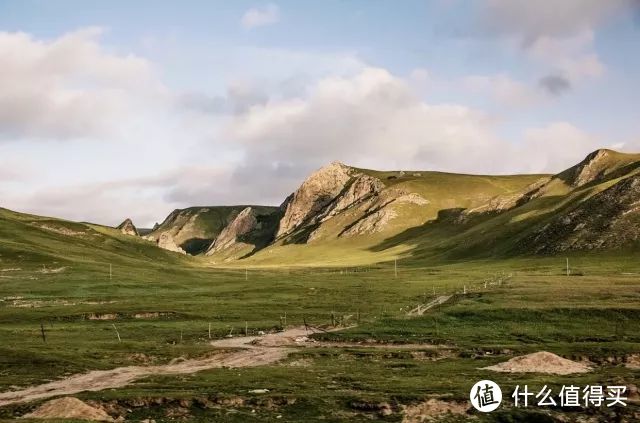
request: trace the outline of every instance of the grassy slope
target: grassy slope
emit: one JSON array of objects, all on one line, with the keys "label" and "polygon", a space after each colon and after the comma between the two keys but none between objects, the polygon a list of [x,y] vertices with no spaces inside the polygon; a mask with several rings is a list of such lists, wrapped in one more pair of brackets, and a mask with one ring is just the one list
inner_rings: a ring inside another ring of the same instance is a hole
[{"label": "grassy slope", "polygon": [[[506,359],[502,352],[507,349],[517,353],[541,350],[553,351],[569,357],[587,357],[598,362],[640,351],[639,326],[640,266],[632,257],[599,256],[571,258],[572,268],[585,276],[562,277],[564,261],[555,258],[422,264],[401,261],[397,278],[389,265],[339,269],[249,269],[247,280],[243,270],[213,269],[183,264],[153,268],[126,257],[114,270],[114,280],[87,263],[76,263],[60,274],[40,274],[37,260],[20,271],[4,272],[0,290],[0,328],[0,385],[2,392],[12,385],[22,386],[84,370],[140,363],[139,356],[144,353],[146,362],[162,363],[176,357],[202,356],[211,350],[206,345],[208,323],[212,324],[214,337],[240,331],[246,321],[251,331],[273,329],[286,311],[288,324],[329,324],[331,312],[353,324],[359,315],[361,326],[331,337],[340,340],[373,339],[396,342],[429,342],[449,345],[455,351],[448,359],[429,361],[430,350],[417,354],[404,351],[324,348],[297,352],[282,365],[241,370],[217,369],[182,377],[151,377],[126,388],[79,395],[84,398],[137,402],[141,398],[243,398],[249,403],[228,415],[228,407],[205,409],[195,404],[188,411],[202,420],[244,421],[254,413],[259,422],[281,415],[283,421],[365,421],[377,414],[358,408],[357,403],[386,402],[403,405],[434,394],[466,399],[471,381],[488,377],[504,386],[527,383],[539,389],[543,384],[631,382],[640,375],[616,364],[606,364],[591,375],[564,377],[547,377],[532,375],[498,375],[479,369]],[[437,295],[459,293],[466,284],[468,293],[422,317],[408,320],[406,310]],[[130,406],[133,418],[167,421],[164,405],[145,408]],[[0,417],[23,413],[34,405],[0,408]],[[135,319],[131,315],[141,312],[171,312],[163,318]],[[86,320],[89,313],[113,313],[118,319],[108,321]],[[510,275],[500,286],[482,287],[485,280],[496,282],[496,275]],[[247,391],[258,388],[270,388],[270,394],[258,398]],[[285,398],[295,398],[295,404],[269,406]],[[124,342],[118,343],[111,324],[115,322]],[[40,339],[40,322],[47,330],[47,344]],[[304,360],[304,371],[286,364]],[[16,306],[40,300],[36,308]],[[86,256],[100,255],[88,248]],[[397,412],[387,420],[398,421]],[[6,297],[22,297],[17,303]],[[98,305],[83,302],[104,301]]]},{"label": "grassy slope", "polygon": [[[366,421],[379,416],[366,405],[386,401],[396,408],[387,421],[399,421],[399,404],[408,404],[434,394],[466,399],[471,381],[488,377],[506,387],[526,383],[537,388],[546,385],[631,382],[640,375],[615,363],[627,354],[640,351],[638,303],[640,299],[640,266],[633,256],[611,255],[578,256],[571,259],[572,270],[585,276],[563,277],[564,259],[551,258],[455,262],[401,259],[397,278],[390,264],[345,268],[306,268],[248,269],[224,269],[204,267],[205,261],[173,254],[108,228],[17,214],[3,210],[0,215],[0,334],[0,390],[37,383],[84,370],[137,364],[164,363],[174,358],[206,355],[209,323],[215,338],[240,331],[246,323],[251,331],[274,329],[286,311],[288,324],[329,324],[331,313],[361,326],[331,336],[340,340],[374,339],[395,342],[429,342],[451,346],[453,353],[447,358],[431,362],[429,349],[416,354],[408,351],[323,348],[297,352],[282,365],[237,370],[217,369],[182,377],[152,377],[122,389],[80,394],[81,399],[116,400],[133,410],[128,419],[154,418],[158,421],[169,421],[165,414],[181,398],[241,398],[248,402],[230,415],[229,407],[203,408],[196,403],[187,408],[193,420],[262,421],[282,416],[281,421]],[[613,356],[618,358],[585,376],[547,377],[532,375],[497,375],[480,369],[508,358],[502,353],[507,349],[516,353],[545,350],[604,363]],[[459,293],[465,285],[469,293],[419,318],[407,319],[405,311],[438,295]],[[23,414],[36,404],[0,408],[0,418]],[[42,223],[88,234],[70,236],[33,226]],[[169,404],[142,408],[130,405],[157,396]],[[163,317],[138,319],[135,313],[163,312]],[[91,314],[113,314],[116,320],[89,320]],[[247,391],[267,387],[270,394],[259,398]],[[511,274],[500,286],[482,283]],[[59,273],[42,272],[43,268],[68,267]],[[111,323],[115,323],[124,341],[118,342]],[[113,263],[113,280],[108,280],[107,262]],[[40,338],[40,323],[46,328],[47,343]],[[304,371],[291,367],[302,360]]]},{"label": "grassy slope", "polygon": [[[297,352],[286,363],[305,360],[304,372],[287,365],[238,370],[216,369],[190,376],[149,378],[124,389],[82,394],[81,398],[130,400],[132,404],[140,398],[240,397],[249,402],[230,415],[227,407],[207,409],[194,405],[188,408],[194,419],[234,421],[269,420],[281,415],[280,421],[366,421],[379,416],[356,405],[385,401],[397,407],[436,394],[465,400],[472,381],[488,377],[506,387],[527,383],[534,388],[565,383],[578,385],[634,382],[640,374],[619,364],[627,354],[640,352],[639,265],[632,252],[570,255],[574,277],[564,277],[564,257],[458,260],[451,259],[484,255],[483,242],[500,239],[507,251],[517,242],[509,239],[519,222],[545,218],[545,213],[563,206],[569,197],[551,194],[499,217],[487,217],[472,228],[431,224],[398,234],[398,239],[367,240],[346,255],[347,241],[307,247],[289,246],[269,254],[292,263],[359,263],[357,267],[257,268],[235,269],[207,268],[206,261],[159,250],[147,242],[120,234],[108,228],[0,211],[0,388],[3,392],[13,385],[24,386],[83,370],[139,363],[140,353],[150,362],[161,363],[179,356],[199,356],[208,353],[207,329],[210,322],[215,338],[248,325],[251,331],[275,328],[286,311],[288,324],[328,324],[332,312],[352,324],[359,315],[361,326],[331,336],[340,340],[421,341],[452,346],[454,354],[438,361],[428,360],[429,351],[416,355],[401,351],[328,348]],[[565,377],[495,374],[480,369],[506,359],[515,353],[549,350],[570,357],[586,357],[603,365],[591,374]],[[459,293],[465,285],[469,292],[419,318],[407,319],[405,311],[438,295]],[[155,417],[157,421],[167,421],[163,407],[139,408],[131,406],[133,418]],[[35,405],[0,408],[0,418],[22,414]],[[391,264],[369,264],[396,255],[402,256],[396,278]],[[166,313],[160,318],[137,319],[132,316],[144,312]],[[88,320],[92,313],[114,314],[116,320]],[[271,392],[258,399],[247,391],[265,387]],[[37,225],[73,231],[76,235],[65,235]],[[283,398],[295,398],[295,404],[272,406]],[[118,343],[111,324],[116,323],[124,342]],[[40,323],[46,327],[47,343],[40,339]],[[480,417],[481,421],[495,421],[496,414]],[[107,263],[113,264],[113,280],[109,280]],[[574,193],[576,201],[592,192]],[[385,420],[399,421],[397,411]],[[590,186],[583,189],[598,191],[604,186]],[[502,421],[514,421],[515,412]],[[67,268],[55,274],[48,269]],[[255,263],[277,263],[273,259]],[[490,284],[502,278],[502,285]],[[470,239],[478,244],[463,244]]]},{"label": "grassy slope", "polygon": [[161,261],[170,264],[179,264],[187,259],[157,248],[150,242],[134,237],[121,234],[118,230],[99,225],[72,222],[59,219],[23,214],[0,208],[0,265],[7,266],[29,267],[45,265],[78,263],[103,266],[108,263],[128,262],[149,265],[153,265]]},{"label": "grassy slope", "polygon": [[361,215],[359,210],[350,210],[329,220],[323,224],[322,230],[327,236],[320,241],[307,244],[278,245],[264,249],[245,262],[249,265],[278,265],[282,263],[304,265],[328,265],[363,264],[387,260],[407,254],[413,247],[410,242],[396,243],[388,249],[376,248],[389,240],[404,233],[411,228],[417,228],[437,217],[440,210],[475,207],[484,203],[494,196],[508,194],[518,191],[545,175],[488,176],[453,174],[438,172],[417,172],[409,171],[403,176],[392,179],[387,178],[400,174],[396,172],[382,172],[359,169],[362,171],[379,178],[387,184],[387,189],[396,189],[416,193],[429,201],[425,206],[413,204],[399,204],[394,207],[398,215],[383,232],[354,237],[336,238],[338,233]]},{"label": "grassy slope", "polygon": [[427,205],[402,204],[394,207],[400,216],[391,222],[386,230],[380,233],[337,239],[334,235],[359,216],[357,210],[350,210],[323,223],[323,233],[330,236],[307,245],[290,245],[267,248],[248,260],[253,265],[276,265],[283,263],[313,265],[327,265],[364,264],[379,261],[387,261],[402,257],[422,262],[428,260],[503,257],[526,254],[530,251],[522,240],[548,223],[559,214],[580,206],[582,202],[625,178],[638,172],[638,155],[608,151],[608,155],[598,163],[598,172],[602,172],[602,179],[577,188],[571,186],[571,178],[580,165],[575,166],[555,176],[544,188],[541,196],[513,209],[497,214],[484,214],[472,215],[466,224],[454,224],[450,221],[437,218],[439,212],[459,208],[471,209],[485,203],[492,197],[515,193],[546,175],[495,176],[460,175],[435,172],[405,172],[403,177],[399,172],[382,172],[359,169],[384,181],[390,189],[396,188],[417,193],[431,202]]}]

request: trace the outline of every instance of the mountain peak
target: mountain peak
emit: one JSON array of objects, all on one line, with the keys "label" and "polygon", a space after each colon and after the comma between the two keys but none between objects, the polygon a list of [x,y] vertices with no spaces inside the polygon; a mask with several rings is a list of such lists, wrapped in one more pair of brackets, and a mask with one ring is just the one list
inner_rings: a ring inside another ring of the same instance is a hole
[{"label": "mountain peak", "polygon": [[116,227],[116,229],[120,230],[122,233],[126,235],[139,236],[138,230],[137,229],[130,218],[126,218],[121,224]]},{"label": "mountain peak", "polygon": [[633,163],[640,161],[640,154],[633,154],[623,153],[609,149],[598,149],[587,155],[581,162],[559,174],[558,177],[574,187],[579,187],[595,181],[600,181],[620,169]]}]

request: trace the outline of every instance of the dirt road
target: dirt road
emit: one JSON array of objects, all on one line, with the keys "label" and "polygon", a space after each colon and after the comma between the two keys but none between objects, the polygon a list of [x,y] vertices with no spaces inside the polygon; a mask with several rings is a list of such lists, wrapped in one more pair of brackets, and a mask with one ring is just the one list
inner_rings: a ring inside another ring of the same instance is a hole
[{"label": "dirt road", "polygon": [[[129,366],[106,370],[91,371],[87,373],[79,374],[60,380],[15,391],[0,393],[0,406],[25,402],[57,396],[74,394],[84,391],[97,391],[125,386],[141,378],[152,375],[187,374],[214,368],[227,367],[249,367],[267,365],[278,361],[286,357],[292,349],[283,347],[257,347],[245,344],[246,338],[230,338],[220,341],[220,348],[228,348],[241,347],[236,351],[224,352],[209,358],[188,360],[165,365],[151,366]],[[211,343],[216,346],[216,342]]]},{"label": "dirt road", "polygon": [[395,345],[342,343],[334,342],[316,342],[306,337],[314,331],[300,326],[281,332],[257,336],[226,338],[209,343],[214,347],[226,350],[235,349],[206,358],[187,360],[165,365],[149,366],[133,366],[121,367],[109,370],[99,370],[71,376],[67,378],[15,391],[0,393],[0,407],[16,403],[21,403],[58,396],[75,394],[84,391],[95,391],[123,387],[141,378],[152,375],[187,374],[214,368],[229,367],[252,367],[272,364],[284,358],[297,347],[366,347],[404,349],[415,349],[436,348],[431,346],[418,344]]}]

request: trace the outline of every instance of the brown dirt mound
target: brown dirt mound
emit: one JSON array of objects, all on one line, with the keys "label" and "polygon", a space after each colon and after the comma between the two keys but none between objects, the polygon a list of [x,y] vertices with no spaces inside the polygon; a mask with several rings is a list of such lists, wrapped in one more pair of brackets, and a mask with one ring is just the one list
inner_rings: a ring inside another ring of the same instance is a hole
[{"label": "brown dirt mound", "polygon": [[458,402],[446,401],[434,398],[431,398],[417,405],[407,406],[404,407],[404,414],[402,423],[420,423],[435,420],[447,415],[465,415],[471,404],[464,402]]},{"label": "brown dirt mound", "polygon": [[640,370],[640,354],[633,354],[628,357],[625,364],[628,368]]},{"label": "brown dirt mound", "polygon": [[24,416],[25,418],[42,419],[52,419],[56,418],[63,419],[72,419],[113,422],[114,420],[103,410],[93,407],[74,397],[64,397],[51,400],[43,404],[34,411]]},{"label": "brown dirt mound", "polygon": [[522,356],[516,357],[502,363],[484,368],[485,369],[499,372],[520,373],[541,373],[563,375],[577,373],[585,373],[591,370],[587,364],[572,361],[561,357],[555,354],[543,351]]}]

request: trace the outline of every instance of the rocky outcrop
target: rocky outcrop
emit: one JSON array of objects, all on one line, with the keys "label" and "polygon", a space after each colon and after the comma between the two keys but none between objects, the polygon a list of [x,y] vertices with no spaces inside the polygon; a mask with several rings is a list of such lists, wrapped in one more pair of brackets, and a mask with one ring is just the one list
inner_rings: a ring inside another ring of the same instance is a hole
[{"label": "rocky outcrop", "polygon": [[284,215],[281,220],[276,236],[281,237],[289,234],[309,220],[319,215],[344,189],[348,181],[351,179],[352,169],[342,163],[334,162],[329,165],[322,168],[315,172],[307,178],[287,203]]},{"label": "rocky outcrop", "polygon": [[572,167],[557,175],[558,178],[563,180],[568,184],[575,188],[583,186],[592,182],[600,182],[606,179],[612,175],[618,170],[626,166],[637,162],[640,158],[637,154],[627,154],[605,149],[599,149],[589,154],[583,161]]},{"label": "rocky outcrop", "polygon": [[389,222],[398,216],[398,213],[389,206],[385,206],[381,208],[373,210],[352,225],[341,232],[340,237],[345,237],[358,235],[371,234],[383,231],[387,226]]},{"label": "rocky outcrop", "polygon": [[277,237],[287,236],[299,228],[323,222],[338,214],[379,194],[385,187],[382,181],[338,162],[335,162],[318,170],[305,180],[299,189],[284,203],[284,215],[280,222]]},{"label": "rocky outcrop", "polygon": [[[380,232],[387,228],[388,223],[398,216],[398,211],[391,205],[407,204],[422,206],[428,205],[429,201],[417,193],[398,187],[387,188],[381,179],[359,170],[339,163],[333,163],[311,175],[293,195],[284,204],[285,214],[280,226],[279,236],[285,237],[299,230],[300,236],[293,242],[312,242],[323,238],[335,236],[344,237]],[[324,223],[337,216],[345,216],[338,225],[345,225],[341,229]],[[344,214],[349,210],[354,210],[349,214]]]},{"label": "rocky outcrop", "polygon": [[606,149],[600,149],[591,153],[579,163],[556,175],[543,177],[519,192],[511,194],[497,196],[490,199],[486,204],[464,211],[461,216],[458,223],[465,222],[474,214],[497,213],[512,209],[544,195],[553,190],[553,183],[560,182],[569,186],[569,190],[579,188],[594,182],[601,182],[624,174],[626,167],[632,165],[637,166],[640,155],[621,153]]},{"label": "rocky outcrop", "polygon": [[214,206],[210,207],[192,207],[184,209],[177,209],[170,213],[164,221],[159,225],[145,238],[155,240],[160,246],[160,237],[165,233],[170,235],[174,243],[183,250],[192,255],[203,253],[211,244],[220,233],[246,206]]},{"label": "rocky outcrop", "polygon": [[395,198],[395,203],[413,204],[422,206],[427,205],[430,203],[427,199],[416,193],[409,193],[403,192]]},{"label": "rocky outcrop", "polygon": [[121,224],[116,227],[116,229],[120,230],[123,234],[128,235],[135,236],[139,236],[139,234],[137,229],[130,218],[126,218]]},{"label": "rocky outcrop", "polygon": [[254,231],[261,229],[261,224],[258,222],[256,213],[254,209],[250,207],[247,207],[239,213],[231,223],[226,227],[222,231],[207,250],[205,255],[210,255],[231,248],[241,242],[241,238]]},{"label": "rocky outcrop", "polygon": [[512,194],[502,195],[496,196],[492,198],[486,203],[478,207],[472,209],[466,210],[460,215],[457,223],[462,223],[466,221],[470,215],[476,214],[493,213],[497,213],[505,211],[524,204],[533,199],[542,196],[545,192],[546,188],[553,177],[551,176],[544,176],[522,190]]},{"label": "rocky outcrop", "polygon": [[157,242],[158,247],[162,248],[169,251],[177,252],[182,254],[186,254],[186,252],[176,244],[174,239],[172,235],[166,232],[161,234],[158,239]]},{"label": "rocky outcrop", "polygon": [[637,223],[640,219],[640,175],[634,175],[626,178],[568,210],[561,213],[550,222],[523,240],[522,245],[539,253],[550,253],[568,250],[588,250],[623,247],[640,240],[640,227]]},{"label": "rocky outcrop", "polygon": [[365,174],[354,174],[353,179],[348,183],[348,187],[332,202],[328,206],[324,212],[319,217],[319,221],[324,221],[334,216],[356,204],[360,203],[365,200],[377,195],[385,188],[384,184],[378,179]]},{"label": "rocky outcrop", "polygon": [[360,217],[341,231],[338,237],[346,237],[359,235],[372,234],[384,231],[388,226],[391,221],[399,216],[398,211],[394,209],[398,205],[407,204],[421,206],[430,205],[429,201],[417,193],[405,191],[404,189],[392,188],[380,192],[374,197],[369,197],[370,201],[363,204],[364,210]]},{"label": "rocky outcrop", "polygon": [[601,178],[608,169],[609,165],[610,151],[604,149],[600,149],[590,154],[581,162],[577,165],[567,170],[565,174],[567,182],[574,187],[578,187]]}]

